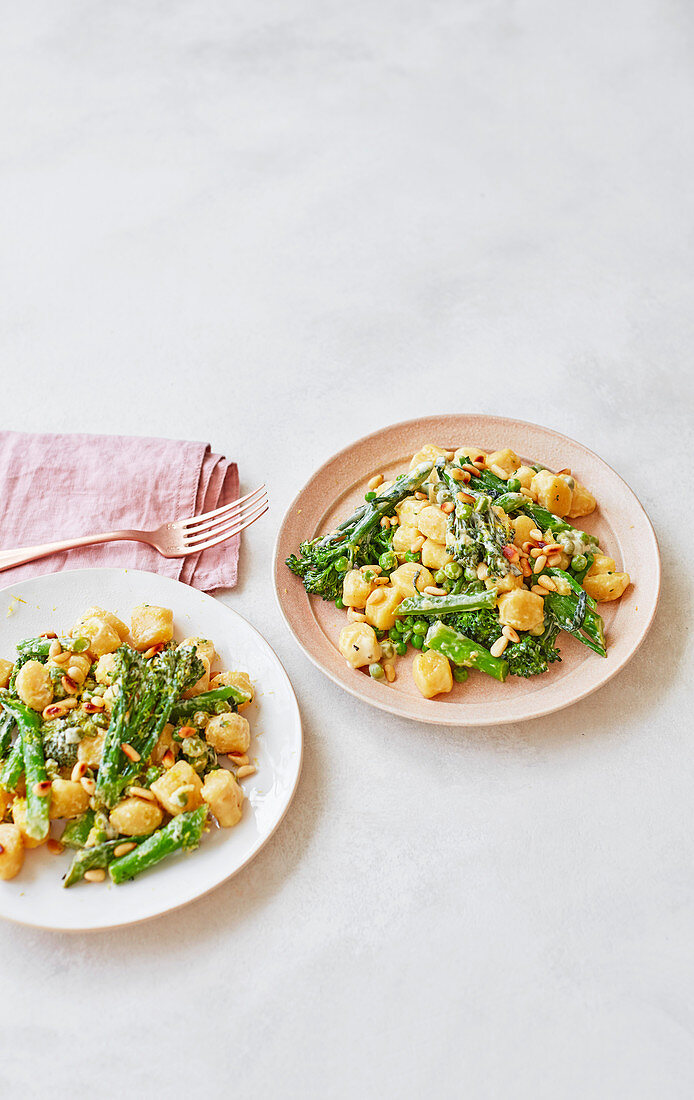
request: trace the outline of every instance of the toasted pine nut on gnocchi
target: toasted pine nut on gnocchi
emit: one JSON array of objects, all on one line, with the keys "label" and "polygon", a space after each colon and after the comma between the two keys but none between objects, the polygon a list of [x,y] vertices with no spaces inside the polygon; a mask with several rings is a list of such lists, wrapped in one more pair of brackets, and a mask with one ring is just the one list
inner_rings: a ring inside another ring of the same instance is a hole
[{"label": "toasted pine nut on gnocchi", "polygon": [[130,628],[116,613],[94,605],[75,618],[71,632],[51,632],[19,641],[14,660],[0,658],[0,881],[19,876],[27,853],[44,844],[52,854],[71,858],[62,884],[66,887],[103,881],[125,882],[178,852],[195,850],[211,827],[232,828],[240,821],[243,801],[242,781],[256,773],[261,763],[249,755],[254,734],[249,720],[237,711],[253,704],[255,691],[247,670],[223,668],[214,641],[189,628],[180,642],[172,609],[144,603],[132,609]]},{"label": "toasted pine nut on gnocchi", "polygon": [[[365,471],[362,502],[335,529],[306,540],[285,562],[311,595],[332,601],[350,620],[339,632],[338,649],[352,669],[384,685],[402,682],[393,665],[414,649],[412,674],[415,685],[428,699],[449,691],[464,700],[470,670],[503,683],[508,676],[527,677],[546,674],[561,657],[559,642],[568,633],[601,657],[608,655],[604,626],[596,605],[620,598],[629,588],[631,577],[603,552],[596,536],[573,525],[572,519],[592,515],[598,504],[578,472],[565,467],[556,471],[500,440],[488,439],[469,444],[446,440],[422,443],[391,481],[381,481]],[[437,669],[441,681],[433,680],[429,670]]]}]

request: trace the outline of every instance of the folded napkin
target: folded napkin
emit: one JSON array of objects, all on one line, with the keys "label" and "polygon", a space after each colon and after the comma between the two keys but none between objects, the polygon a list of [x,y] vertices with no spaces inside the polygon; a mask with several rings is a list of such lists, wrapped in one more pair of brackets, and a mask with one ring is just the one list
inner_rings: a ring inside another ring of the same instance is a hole
[{"label": "folded napkin", "polygon": [[[3,518],[0,533],[0,548],[7,549],[44,543],[123,528],[152,529],[165,522],[194,516],[232,502],[239,494],[238,467],[202,442],[114,436],[30,434],[0,431],[0,489]],[[236,584],[239,546],[239,536],[217,547],[183,558],[165,559],[149,546],[133,542],[116,542],[62,552],[0,573],[0,587],[39,574],[80,568],[118,566],[149,570],[180,580],[206,592]]]}]

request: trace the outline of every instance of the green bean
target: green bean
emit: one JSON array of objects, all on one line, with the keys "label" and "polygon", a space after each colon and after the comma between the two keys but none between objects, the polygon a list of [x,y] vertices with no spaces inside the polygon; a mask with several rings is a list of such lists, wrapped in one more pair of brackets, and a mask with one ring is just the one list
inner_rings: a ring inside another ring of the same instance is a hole
[{"label": "green bean", "polygon": [[48,834],[49,822],[50,786],[44,795],[41,791],[41,787],[47,779],[41,731],[41,717],[37,712],[3,693],[1,700],[6,710],[13,715],[22,736],[27,805],[26,832],[30,838],[40,841],[44,840]]},{"label": "green bean", "polygon": [[496,588],[484,589],[478,590],[470,590],[452,593],[442,596],[419,595],[407,598],[400,604],[395,613],[397,616],[412,614],[424,617],[439,617],[443,615],[486,608],[490,609],[495,607],[497,596]]},{"label": "green bean", "polygon": [[77,817],[67,821],[60,839],[62,844],[66,847],[73,849],[80,849],[84,847],[91,831],[95,817],[95,810],[89,809]]},{"label": "green bean", "polygon": [[138,838],[133,837],[126,840],[122,838],[103,842],[87,848],[80,849],[76,854],[63,882],[63,887],[68,888],[83,879],[87,871],[100,868],[106,868],[114,859],[114,850],[124,843],[133,842],[138,844]]},{"label": "green bean", "polygon": [[430,627],[425,640],[428,646],[447,657],[457,667],[475,668],[486,673],[503,682],[508,674],[508,662],[494,656],[480,644],[465,636],[439,620]]}]

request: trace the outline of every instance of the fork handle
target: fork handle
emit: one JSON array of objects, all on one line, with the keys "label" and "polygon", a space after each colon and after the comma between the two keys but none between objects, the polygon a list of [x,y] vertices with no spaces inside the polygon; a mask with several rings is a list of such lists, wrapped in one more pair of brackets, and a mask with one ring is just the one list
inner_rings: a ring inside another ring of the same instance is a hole
[{"label": "fork handle", "polygon": [[54,553],[90,545],[122,540],[137,541],[147,541],[145,532],[128,529],[85,536],[41,545],[5,550],[0,550],[0,571],[48,556]]}]

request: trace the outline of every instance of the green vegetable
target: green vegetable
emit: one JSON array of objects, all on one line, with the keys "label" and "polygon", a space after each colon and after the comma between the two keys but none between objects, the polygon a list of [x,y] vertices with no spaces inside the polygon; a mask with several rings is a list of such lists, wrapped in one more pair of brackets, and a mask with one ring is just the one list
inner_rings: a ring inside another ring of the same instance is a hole
[{"label": "green vegetable", "polygon": [[463,571],[462,567],[456,560],[448,563],[443,567],[444,578],[456,581],[462,577]]},{"label": "green vegetable", "polygon": [[419,595],[405,599],[396,610],[395,614],[399,616],[410,614],[415,614],[421,616],[436,617],[485,608],[490,609],[495,607],[497,596],[496,588],[487,589],[483,588],[452,593],[442,596]]},{"label": "green vegetable", "polygon": [[[377,559],[390,546],[382,547],[378,545],[381,519],[394,514],[397,504],[421,485],[431,472],[433,463],[422,463],[408,474],[398,477],[391,487],[358,510],[332,533],[322,537],[301,543],[299,556],[291,555],[285,561],[290,570],[299,576],[308,592],[333,601],[341,596],[343,578],[348,569]],[[379,553],[372,552],[375,545]]]},{"label": "green vegetable", "polygon": [[549,593],[545,599],[545,607],[550,609],[561,629],[572,635],[602,657],[607,657],[603,622],[600,615],[588,605],[588,595],[582,589],[580,595],[560,595],[556,593]]},{"label": "green vegetable", "polygon": [[21,731],[19,731],[16,738],[9,755],[6,760],[0,778],[0,787],[8,791],[14,791],[24,771],[24,765],[23,744]]},{"label": "green vegetable", "polygon": [[66,847],[73,849],[80,849],[84,847],[91,831],[95,817],[95,810],[89,809],[81,815],[68,821],[66,824],[60,839],[62,844]]},{"label": "green vegetable", "polygon": [[506,660],[494,657],[484,647],[440,621],[436,621],[430,628],[426,637],[427,646],[446,656],[454,665],[477,669],[484,672],[502,682],[506,679],[508,672],[508,664]]},{"label": "green vegetable", "polygon": [[0,715],[0,760],[5,760],[10,750],[12,733],[15,723],[13,716],[8,711],[3,711]]},{"label": "green vegetable", "polygon": [[454,681],[459,683],[463,683],[467,680],[469,676],[469,672],[468,668],[464,667],[455,667],[452,671]]},{"label": "green vegetable", "polygon": [[68,888],[82,880],[86,872],[94,869],[107,867],[114,859],[114,851],[120,845],[127,842],[139,843],[139,837],[128,837],[126,842],[122,837],[118,839],[104,841],[91,847],[78,850],[68,871],[63,881],[63,887]]},{"label": "green vegetable", "polygon": [[[447,547],[460,565],[470,568],[484,562],[493,576],[505,576],[511,571],[517,574],[518,568],[511,565],[503,553],[504,549],[512,541],[509,527],[493,510],[494,494],[483,492],[479,479],[472,478],[470,485],[457,482],[452,475],[455,467],[441,458],[436,461],[437,472],[441,481],[454,505],[454,510],[449,514]],[[475,496],[475,505],[471,508],[457,498],[462,488],[466,494]]]},{"label": "green vegetable", "polygon": [[109,873],[114,883],[121,884],[146,870],[174,852],[181,850],[191,850],[197,847],[200,841],[207,817],[207,807],[203,806],[196,810],[175,816],[167,825],[148,836],[135,850],[113,861],[109,867]]},{"label": "green vegetable", "polygon": [[379,663],[372,663],[369,667],[369,673],[372,678],[379,680],[384,677],[384,671],[382,667]]},{"label": "green vegetable", "polygon": [[26,833],[31,838],[40,841],[48,836],[49,822],[50,789],[46,794],[39,794],[36,789],[38,784],[44,783],[47,779],[41,732],[41,718],[39,714],[2,690],[0,694],[0,700],[7,711],[13,715],[21,734],[26,782],[27,813],[26,824]]},{"label": "green vegetable", "polygon": [[188,700],[180,700],[175,703],[171,713],[171,720],[173,724],[181,723],[199,711],[207,713],[215,713],[215,707],[220,702],[231,701],[232,704],[241,705],[248,702],[251,696],[239,688],[232,686],[224,686],[200,694]]},{"label": "green vegetable", "polygon": [[379,557],[378,563],[382,570],[389,573],[398,567],[398,559],[396,554],[392,551],[387,551]]}]

